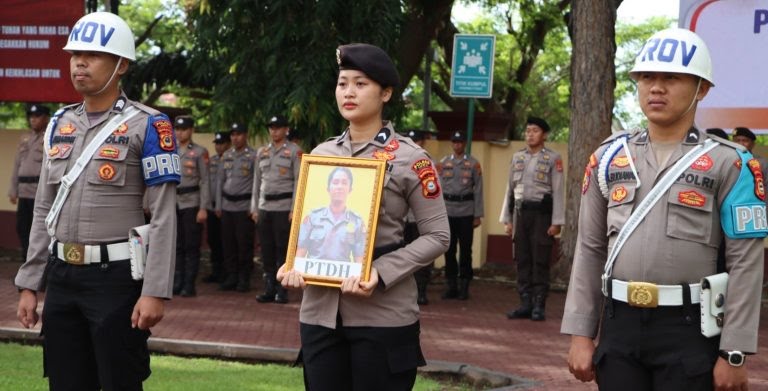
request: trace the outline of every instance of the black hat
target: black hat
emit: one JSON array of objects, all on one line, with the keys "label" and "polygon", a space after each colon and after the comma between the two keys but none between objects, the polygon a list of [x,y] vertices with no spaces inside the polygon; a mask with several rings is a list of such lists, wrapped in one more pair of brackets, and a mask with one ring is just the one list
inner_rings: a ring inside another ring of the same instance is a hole
[{"label": "black hat", "polygon": [[425,139],[425,136],[422,131],[418,130],[410,130],[406,135],[414,141],[421,141]]},{"label": "black hat", "polygon": [[267,123],[268,128],[269,127],[285,127],[289,126],[288,120],[283,116],[281,115],[275,115],[271,117]]},{"label": "black hat", "polygon": [[723,129],[719,128],[708,128],[705,133],[710,134],[727,140],[728,139],[728,135],[727,134]]},{"label": "black hat", "polygon": [[527,118],[526,125],[535,125],[541,128],[544,132],[550,132],[550,128],[549,124],[543,119],[538,117],[536,117],[531,116]]},{"label": "black hat", "polygon": [[183,116],[177,116],[175,119],[174,124],[175,128],[182,129],[186,129],[195,127],[194,126],[194,120],[191,116],[185,115],[181,115]]},{"label": "black hat", "polygon": [[454,142],[466,142],[466,137],[459,131],[455,131],[451,137],[451,141]]},{"label": "black hat", "polygon": [[50,109],[46,106],[38,104],[32,104],[30,105],[29,105],[26,112],[27,116],[34,115],[50,115]]},{"label": "black hat", "polygon": [[214,138],[213,142],[216,144],[220,144],[230,142],[230,132],[226,132],[220,131],[221,132],[216,132]]},{"label": "black hat", "polygon": [[247,127],[245,124],[235,122],[231,125],[230,129],[232,133],[238,132],[239,133],[246,133],[248,132]]},{"label": "black hat", "polygon": [[337,61],[340,70],[358,70],[362,72],[369,78],[380,84],[383,88],[390,87],[397,87],[399,84],[399,75],[395,66],[388,54],[379,47],[367,44],[359,43],[344,45],[337,47]]},{"label": "black hat", "polygon": [[749,129],[745,127],[735,127],[734,130],[733,137],[739,136],[743,136],[748,138],[753,141],[755,141],[756,137],[754,133]]}]

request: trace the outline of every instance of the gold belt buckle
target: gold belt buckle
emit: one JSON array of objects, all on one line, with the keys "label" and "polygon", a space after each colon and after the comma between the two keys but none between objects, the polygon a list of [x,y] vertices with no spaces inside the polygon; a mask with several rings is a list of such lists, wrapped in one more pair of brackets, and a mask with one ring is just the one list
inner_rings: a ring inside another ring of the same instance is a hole
[{"label": "gold belt buckle", "polygon": [[85,245],[76,243],[65,243],[63,249],[63,253],[64,261],[71,264],[79,265],[83,265],[85,261]]},{"label": "gold belt buckle", "polygon": [[627,296],[628,304],[635,307],[646,308],[654,308],[658,306],[658,287],[656,284],[644,282],[637,282],[629,281],[627,288]]}]

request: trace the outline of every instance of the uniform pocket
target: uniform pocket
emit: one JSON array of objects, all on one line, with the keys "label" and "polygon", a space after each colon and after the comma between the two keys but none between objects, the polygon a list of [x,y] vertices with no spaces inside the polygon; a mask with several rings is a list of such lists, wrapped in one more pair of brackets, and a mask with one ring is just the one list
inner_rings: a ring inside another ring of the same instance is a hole
[{"label": "uniform pocket", "polygon": [[632,212],[636,190],[632,187],[621,185],[615,185],[610,189],[609,196],[607,218],[607,235],[609,236],[620,231]]},{"label": "uniform pocket", "polygon": [[87,173],[88,183],[98,185],[124,186],[126,177],[126,160],[128,153],[128,147],[121,145],[102,145],[93,157],[87,168]]},{"label": "uniform pocket", "polygon": [[713,218],[712,214],[714,203],[714,198],[712,194],[701,189],[687,186],[676,185],[671,187],[668,198],[669,217],[667,221],[667,236],[675,238],[687,240],[712,246],[716,246],[711,237]]}]

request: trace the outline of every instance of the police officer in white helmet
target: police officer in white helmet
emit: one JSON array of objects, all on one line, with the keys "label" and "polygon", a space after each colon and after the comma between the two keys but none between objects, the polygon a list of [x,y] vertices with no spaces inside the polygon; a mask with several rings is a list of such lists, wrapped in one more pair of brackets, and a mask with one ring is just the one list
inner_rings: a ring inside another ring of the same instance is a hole
[{"label": "police officer in white helmet", "polygon": [[[714,85],[709,51],[701,38],[689,30],[674,28],[655,33],[640,51],[630,75],[637,84],[639,103],[648,121],[648,129],[635,132],[622,132],[607,139],[589,159],[583,180],[578,238],[561,330],[572,337],[568,360],[570,372],[583,383],[595,380],[601,390],[747,390],[746,355],[756,353],[763,266],[763,239],[766,233],[763,179],[758,163],[743,146],[720,139],[712,139],[693,125],[696,106]],[[714,288],[701,280],[728,271],[721,334],[705,337],[701,319],[709,320],[710,305],[700,306],[701,292]],[[725,263],[718,265],[718,246],[725,245]],[[594,343],[599,331],[599,343]]]},{"label": "police officer in white helmet", "polygon": [[[20,294],[17,316],[26,329],[37,324],[37,292],[46,289],[42,328],[45,373],[51,390],[139,390],[150,373],[147,343],[150,328],[163,318],[165,300],[171,297],[172,275],[174,267],[176,219],[175,210],[176,186],[180,179],[179,160],[172,124],[166,115],[128,99],[120,90],[119,81],[135,58],[134,37],[125,21],[112,13],[96,12],[84,16],[73,27],[64,50],[70,52],[70,75],[74,88],[83,96],[83,102],[62,108],[53,116],[44,136],[45,160],[40,174],[28,255],[14,280]],[[143,280],[132,272],[129,230],[144,224],[142,197],[146,193],[152,218],[148,236],[153,240],[148,249]]]}]

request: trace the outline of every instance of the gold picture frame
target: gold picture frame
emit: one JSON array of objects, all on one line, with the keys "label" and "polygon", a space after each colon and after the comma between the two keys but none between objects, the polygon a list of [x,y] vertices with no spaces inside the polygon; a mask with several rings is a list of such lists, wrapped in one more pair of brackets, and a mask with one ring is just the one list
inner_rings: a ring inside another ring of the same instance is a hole
[{"label": "gold picture frame", "polygon": [[369,281],[375,237],[387,161],[375,159],[328,156],[305,154],[302,158],[294,201],[292,219],[286,262],[286,270],[296,269],[302,273],[305,281],[309,284],[333,287],[339,287],[345,277],[360,275],[363,281]]}]

